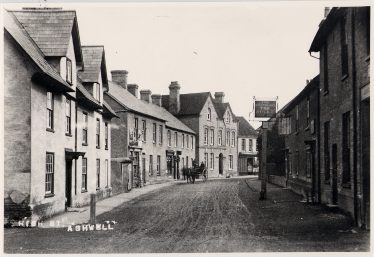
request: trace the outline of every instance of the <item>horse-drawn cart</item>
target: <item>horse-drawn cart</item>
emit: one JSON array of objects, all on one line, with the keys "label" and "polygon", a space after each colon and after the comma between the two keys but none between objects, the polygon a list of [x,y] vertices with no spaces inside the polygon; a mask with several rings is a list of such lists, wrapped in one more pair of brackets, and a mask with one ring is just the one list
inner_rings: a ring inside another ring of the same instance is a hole
[{"label": "horse-drawn cart", "polygon": [[195,183],[195,180],[201,178],[204,183],[208,178],[208,173],[205,167],[194,166],[196,167],[186,169],[187,183]]}]

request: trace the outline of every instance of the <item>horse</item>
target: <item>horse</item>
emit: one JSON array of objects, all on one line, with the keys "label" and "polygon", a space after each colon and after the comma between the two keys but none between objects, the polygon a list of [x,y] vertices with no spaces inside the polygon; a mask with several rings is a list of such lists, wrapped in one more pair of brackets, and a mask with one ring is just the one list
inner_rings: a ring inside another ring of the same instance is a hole
[{"label": "horse", "polygon": [[195,175],[192,168],[186,168],[185,172],[186,170],[187,183],[190,183],[188,182],[194,183],[195,181]]}]

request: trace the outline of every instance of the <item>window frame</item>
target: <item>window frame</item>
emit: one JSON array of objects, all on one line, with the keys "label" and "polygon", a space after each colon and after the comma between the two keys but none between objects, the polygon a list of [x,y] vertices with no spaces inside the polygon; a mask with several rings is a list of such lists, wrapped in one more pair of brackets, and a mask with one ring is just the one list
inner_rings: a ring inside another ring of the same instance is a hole
[{"label": "window frame", "polygon": [[109,146],[109,126],[108,122],[106,122],[104,123],[105,133],[105,150],[108,150]]},{"label": "window frame", "polygon": [[65,115],[66,119],[65,120],[66,122],[65,133],[67,136],[71,136],[71,100],[67,98],[65,100]]},{"label": "window frame", "polygon": [[210,121],[211,121],[211,108],[208,108],[207,116],[207,120]]},{"label": "window frame", "polygon": [[163,143],[163,125],[159,125],[159,145],[162,145]]},{"label": "window frame", "polygon": [[208,145],[208,128],[204,128],[204,145]]},{"label": "window frame", "polygon": [[178,132],[174,132],[174,140],[175,138],[174,145],[176,147],[178,147]]},{"label": "window frame", "polygon": [[161,156],[159,155],[157,155],[157,161],[156,166],[157,172],[157,176],[160,176],[161,174]]},{"label": "window frame", "polygon": [[209,141],[210,145],[212,145],[213,147],[214,143],[214,129],[211,128],[210,130],[209,137]]},{"label": "window frame", "polygon": [[167,131],[168,143],[168,147],[171,147],[172,144],[171,140],[172,141],[171,131],[169,130]]},{"label": "window frame", "polygon": [[210,153],[210,170],[213,170],[214,168],[214,153]]},{"label": "window frame", "polygon": [[146,135],[147,127],[146,121],[144,118],[142,121],[142,126],[143,132],[142,137],[143,135],[143,142],[145,143],[147,139]]},{"label": "window frame", "polygon": [[70,84],[71,86],[73,83],[73,71],[72,62],[67,56],[66,58],[66,82]]},{"label": "window frame", "polygon": [[99,118],[97,118],[96,121],[96,148],[99,149],[100,149],[100,137],[101,123]]},{"label": "window frame", "polygon": [[[81,188],[81,192],[87,192],[87,175],[88,177],[87,172],[88,169],[87,164],[88,166],[87,158],[83,157],[82,160],[82,175]],[[84,164],[85,162],[85,166]]]},{"label": "window frame", "polygon": [[157,124],[155,123],[152,124],[153,136],[153,140],[152,138],[153,144],[155,144],[157,143]]},{"label": "window frame", "polygon": [[235,140],[236,142],[236,132],[235,131],[231,131],[231,147],[235,147],[236,145]]},{"label": "window frame", "polygon": [[[45,179],[45,188],[44,186],[45,191],[45,195],[46,197],[53,196],[54,194],[54,183],[55,165],[55,156],[54,152],[46,152],[46,160]],[[48,157],[49,156],[52,158],[48,159]],[[50,161],[52,162],[47,162]],[[50,170],[48,169],[51,168]],[[49,187],[47,186],[50,185]]]},{"label": "window frame", "polygon": [[233,159],[233,155],[229,155],[229,170],[233,170],[233,163],[234,163]]},{"label": "window frame", "polygon": [[47,112],[47,130],[49,131],[53,131],[54,129],[54,95],[51,91],[47,91],[47,102],[46,106]]},{"label": "window frame", "polygon": [[88,144],[88,113],[84,112],[82,112],[83,120],[82,137],[82,145],[83,145],[87,146]]},{"label": "window frame", "polygon": [[99,169],[101,169],[100,164],[101,166],[100,160],[98,157],[96,160],[96,190],[99,190],[100,188],[100,174],[101,170]]}]

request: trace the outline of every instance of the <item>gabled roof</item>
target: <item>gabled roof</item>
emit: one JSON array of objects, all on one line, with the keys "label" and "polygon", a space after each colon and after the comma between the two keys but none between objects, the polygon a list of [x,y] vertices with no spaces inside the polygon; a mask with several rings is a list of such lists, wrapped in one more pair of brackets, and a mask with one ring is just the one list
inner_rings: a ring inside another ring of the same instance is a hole
[{"label": "gabled roof", "polygon": [[307,84],[301,92],[290,101],[287,105],[282,108],[282,112],[286,114],[288,112],[304,98],[309,92],[313,90],[317,90],[319,87],[319,75],[317,75]]},{"label": "gabled roof", "polygon": [[230,113],[231,111],[233,121],[235,122],[237,121],[237,117],[234,114],[229,103],[221,103],[214,99],[213,98],[213,103],[219,118],[222,119],[224,119],[224,115],[227,109],[230,109]]},{"label": "gabled roof", "polygon": [[60,8],[23,8],[25,9],[11,11],[16,17],[41,50],[45,56],[66,56],[71,36],[73,36],[74,49],[77,63],[82,63],[82,58],[81,47],[76,12],[72,10],[63,10]]},{"label": "gabled roof", "polygon": [[238,137],[249,137],[247,136],[257,137],[258,133],[250,124],[244,117],[240,116],[237,117],[238,123]]},{"label": "gabled roof", "polygon": [[314,38],[310,47],[309,52],[319,52],[321,47],[324,43],[326,39],[327,36],[334,27],[334,26],[339,19],[339,18],[343,16],[347,8],[345,7],[335,7],[331,9],[326,18],[320,23],[319,28]]},{"label": "gabled roof", "polygon": [[106,67],[104,46],[82,46],[82,52],[83,56],[84,68],[82,71],[78,71],[78,75],[83,82],[89,82],[98,83],[100,74],[101,72],[103,84],[107,85],[108,81]]},{"label": "gabled roof", "polygon": [[[106,94],[122,106],[126,110],[132,111],[139,114],[160,120],[166,122],[166,126],[178,130],[187,132],[192,134],[196,133],[188,127],[165,109],[154,104],[146,102],[137,98],[121,86],[109,80],[109,91],[104,93]],[[118,111],[117,109],[113,111]]]},{"label": "gabled roof", "polygon": [[14,16],[13,14],[7,11],[4,11],[4,28],[21,48],[30,58],[36,65],[41,72],[34,74],[33,78],[37,80],[42,80],[52,87],[52,90],[63,92],[75,92],[67,82],[63,80],[56,70],[51,66],[48,63],[45,59],[45,56],[25,30]]},{"label": "gabled roof", "polygon": [[[193,115],[199,115],[206,102],[208,97],[212,97],[211,96],[210,92],[204,92],[200,93],[182,94],[180,96],[180,110],[178,114],[176,114],[176,116]],[[168,109],[169,105],[169,95],[163,95],[162,98],[162,106],[166,109]]]}]

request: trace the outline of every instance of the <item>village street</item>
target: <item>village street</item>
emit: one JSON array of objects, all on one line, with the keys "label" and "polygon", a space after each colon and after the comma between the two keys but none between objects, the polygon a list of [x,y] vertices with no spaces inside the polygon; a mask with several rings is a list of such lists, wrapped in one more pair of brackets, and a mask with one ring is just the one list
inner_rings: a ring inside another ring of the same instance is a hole
[{"label": "village street", "polygon": [[114,219],[117,223],[113,225],[113,230],[102,231],[68,232],[66,228],[53,229],[39,228],[19,228],[5,229],[5,253],[122,253],[221,252],[296,251],[369,251],[369,233],[352,227],[350,219],[341,213],[334,213],[321,206],[300,202],[301,198],[288,190],[268,184],[268,200],[259,202],[260,181],[256,178],[233,178],[226,179],[209,180],[205,183],[199,180],[194,184],[178,183],[135,198],[111,211],[98,216],[98,223]]}]

